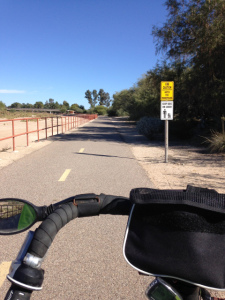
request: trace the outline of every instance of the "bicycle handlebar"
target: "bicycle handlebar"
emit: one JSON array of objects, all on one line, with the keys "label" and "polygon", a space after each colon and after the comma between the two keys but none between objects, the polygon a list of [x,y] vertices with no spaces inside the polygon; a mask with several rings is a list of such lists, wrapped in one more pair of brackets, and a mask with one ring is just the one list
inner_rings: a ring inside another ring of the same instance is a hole
[{"label": "bicycle handlebar", "polygon": [[[42,259],[51,245],[55,237],[59,230],[76,217],[84,217],[102,214],[125,215],[129,215],[132,204],[128,200],[128,198],[108,195],[103,194],[99,195],[91,194],[84,194],[82,195],[78,195],[70,199],[70,203],[63,203],[47,217],[35,231],[33,238],[27,252],[35,257]],[[31,290],[24,289],[19,286],[12,284],[4,300],[29,300],[32,292],[32,287],[36,288],[41,286],[44,278],[44,271],[36,268],[28,263],[22,263],[11,280],[13,283],[18,282],[23,286],[31,288]]]},{"label": "bicycle handlebar", "polygon": [[51,244],[54,238],[60,229],[72,220],[78,217],[82,217],[93,216],[101,214],[126,215],[129,215],[131,204],[128,198],[109,195],[102,194],[98,196],[94,194],[86,194],[82,195],[77,195],[74,200],[75,201],[64,204],[59,208],[57,209],[46,218],[35,232],[34,237],[28,250],[29,253],[38,257],[43,258]]},{"label": "bicycle handlebar", "polygon": [[[41,224],[35,231],[33,238],[26,253],[42,260],[59,230],[72,220],[78,217],[82,217],[95,216],[100,214],[129,215],[132,206],[132,202],[128,198],[102,194],[98,195],[92,194],[81,194],[67,199],[53,205],[55,209]],[[23,262],[16,271],[13,278],[8,278],[13,282],[4,300],[29,300],[34,289],[40,289],[44,278],[44,271],[38,267],[33,265],[26,261],[26,256]],[[187,296],[182,282],[182,295],[185,295],[185,300],[192,299],[198,299],[199,292],[199,288],[190,286]],[[212,299],[208,298],[205,295],[204,299]]]},{"label": "bicycle handlebar", "polygon": [[71,203],[64,204],[59,208],[49,215],[36,230],[32,241],[28,249],[28,253],[29,253],[40,258],[43,258],[54,239],[59,230],[73,219],[74,219],[78,216],[78,212],[77,207],[73,205],[73,203],[69,202]]}]

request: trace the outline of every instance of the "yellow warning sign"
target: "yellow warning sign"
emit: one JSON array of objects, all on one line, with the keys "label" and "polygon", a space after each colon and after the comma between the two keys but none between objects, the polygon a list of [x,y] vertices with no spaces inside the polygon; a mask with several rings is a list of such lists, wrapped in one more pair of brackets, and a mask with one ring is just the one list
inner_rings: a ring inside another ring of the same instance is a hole
[{"label": "yellow warning sign", "polygon": [[174,82],[172,81],[161,81],[161,87],[160,100],[163,101],[173,101],[174,99]]}]

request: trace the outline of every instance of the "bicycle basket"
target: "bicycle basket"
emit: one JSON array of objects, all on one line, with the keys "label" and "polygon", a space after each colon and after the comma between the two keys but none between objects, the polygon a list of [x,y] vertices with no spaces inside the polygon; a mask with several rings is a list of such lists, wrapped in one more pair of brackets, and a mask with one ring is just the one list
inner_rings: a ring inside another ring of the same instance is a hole
[{"label": "bicycle basket", "polygon": [[174,278],[208,288],[225,290],[225,266],[224,262],[225,234],[225,195],[217,193],[215,190],[204,189],[191,186],[187,186],[186,191],[159,190],[144,188],[133,189],[130,194],[130,198],[133,203],[133,206],[128,221],[124,242],[123,252],[125,258],[130,265],[142,273],[149,275]]}]

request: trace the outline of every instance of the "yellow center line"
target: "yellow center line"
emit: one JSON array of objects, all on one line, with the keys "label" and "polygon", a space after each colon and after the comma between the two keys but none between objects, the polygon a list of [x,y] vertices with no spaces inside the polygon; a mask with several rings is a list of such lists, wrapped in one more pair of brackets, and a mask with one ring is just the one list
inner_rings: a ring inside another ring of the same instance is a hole
[{"label": "yellow center line", "polygon": [[80,153],[84,152],[84,149],[86,148],[82,148],[79,150],[79,154]]},{"label": "yellow center line", "polygon": [[9,272],[9,267],[10,269],[11,262],[5,262],[7,261],[3,262],[0,265],[0,287],[1,287],[3,283],[6,278],[6,276]]},{"label": "yellow center line", "polygon": [[69,174],[71,170],[72,169],[66,169],[65,171],[58,181],[65,181]]}]

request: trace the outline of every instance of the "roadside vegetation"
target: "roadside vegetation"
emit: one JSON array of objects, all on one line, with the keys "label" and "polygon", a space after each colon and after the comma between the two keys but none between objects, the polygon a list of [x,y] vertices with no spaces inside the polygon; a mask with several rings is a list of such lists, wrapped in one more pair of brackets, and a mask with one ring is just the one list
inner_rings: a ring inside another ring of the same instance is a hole
[{"label": "roadside vegetation", "polygon": [[5,111],[0,110],[0,119],[7,119],[24,118],[38,117],[40,118],[49,117],[53,116],[53,114],[47,113],[29,112],[23,111],[11,111],[3,110]]},{"label": "roadside vegetation", "polygon": [[[156,46],[156,52],[164,55],[164,61],[158,62],[156,66],[145,74],[139,79],[135,85],[114,94],[112,105],[109,110],[109,115],[116,116],[128,115],[133,120],[139,121],[142,117],[160,118],[160,81],[174,81],[175,88],[174,99],[174,120],[170,122],[170,131],[172,136],[186,140],[196,141],[200,144],[205,141],[209,141],[210,149],[214,152],[221,151],[225,152],[225,147],[221,147],[225,139],[222,131],[221,120],[225,113],[225,61],[224,57],[225,49],[225,4],[224,0],[169,0],[165,2],[168,13],[168,17],[162,27],[154,26],[152,32]],[[144,122],[149,129],[149,124],[147,125],[146,118]],[[150,118],[148,122],[152,122]]]},{"label": "roadside vegetation", "polygon": [[223,133],[216,132],[212,132],[212,133],[211,137],[207,138],[205,138],[205,143],[207,143],[208,149],[209,149],[211,153],[225,153],[225,134]]}]

